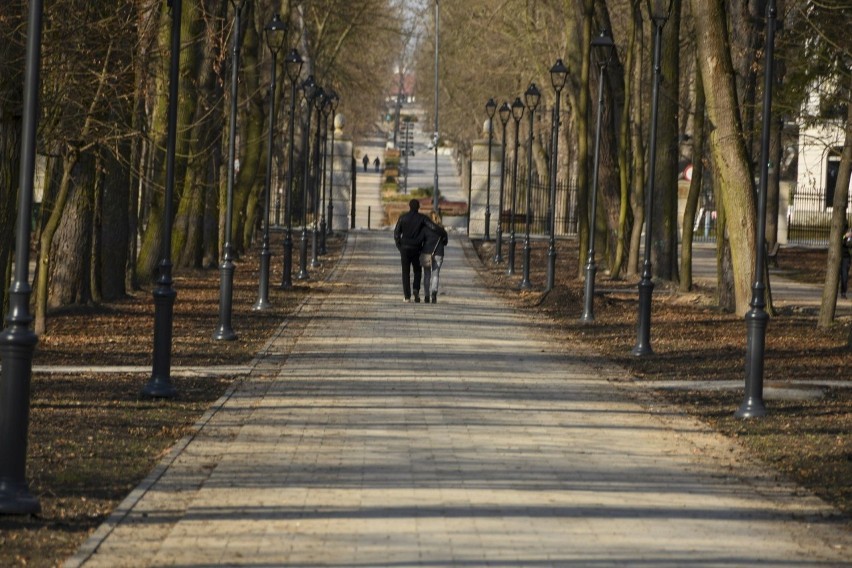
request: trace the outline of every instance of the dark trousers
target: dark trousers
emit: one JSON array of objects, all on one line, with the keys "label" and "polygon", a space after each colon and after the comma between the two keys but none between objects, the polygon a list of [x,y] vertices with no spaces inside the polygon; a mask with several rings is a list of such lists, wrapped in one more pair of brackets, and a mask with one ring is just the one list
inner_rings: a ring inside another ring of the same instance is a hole
[{"label": "dark trousers", "polygon": [[422,273],[422,268],[419,262],[420,249],[404,247],[400,249],[402,273],[402,281],[404,297],[411,298],[411,268],[414,267],[414,294],[419,295]]},{"label": "dark trousers", "polygon": [[846,295],[848,290],[848,286],[850,266],[850,261],[852,261],[849,257],[843,257],[841,261],[840,278],[840,291],[842,295]]}]

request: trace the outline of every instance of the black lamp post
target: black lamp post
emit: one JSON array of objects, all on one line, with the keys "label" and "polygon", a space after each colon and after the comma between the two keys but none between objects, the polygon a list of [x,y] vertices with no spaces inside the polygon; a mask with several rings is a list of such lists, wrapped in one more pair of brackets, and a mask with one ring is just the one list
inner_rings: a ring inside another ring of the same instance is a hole
[{"label": "black lamp post", "polygon": [[775,0],[770,0],[767,4],[767,18],[766,49],[764,65],[764,97],[763,101],[760,176],[758,199],[757,223],[755,239],[756,252],[755,259],[755,279],[752,289],[751,308],[745,317],[747,338],[745,397],[735,415],[739,418],[759,418],[766,414],[763,398],[763,379],[766,331],[770,319],[765,309],[765,294],[766,286],[764,282],[766,217],[770,135],[772,91],[774,76],[774,43],[777,12]]},{"label": "black lamp post", "polygon": [[317,268],[320,264],[318,259],[319,247],[319,210],[321,209],[319,201],[319,185],[321,176],[322,156],[323,152],[321,143],[322,137],[322,113],[326,97],[324,90],[319,86],[317,95],[314,98],[314,105],[316,112],[316,126],[313,169],[314,173],[311,188],[311,198],[313,225],[311,243],[312,256],[311,257],[311,268]]},{"label": "black lamp post", "polygon": [[222,262],[220,266],[220,290],[219,321],[218,326],[213,335],[213,339],[232,341],[238,339],[231,326],[233,288],[233,282],[235,267],[233,261],[232,246],[231,242],[232,236],[233,199],[235,175],[235,159],[236,133],[239,57],[239,50],[241,39],[241,14],[246,0],[231,0],[235,12],[232,54],[231,101],[229,133],[229,153],[224,241]]},{"label": "black lamp post", "polygon": [[435,41],[434,64],[434,129],[432,141],[434,154],[434,171],[433,194],[433,209],[437,215],[439,212],[439,182],[438,159],[439,125],[439,65],[440,15],[439,0],[435,0]]},{"label": "black lamp post", "polygon": [[[36,132],[38,113],[43,5],[41,0],[33,0],[29,3],[21,146],[21,157],[19,173],[18,211],[16,227],[14,280],[10,289],[9,310],[6,320],[7,326],[0,334],[0,358],[3,362],[0,377],[0,514],[35,514],[41,511],[39,501],[30,492],[26,478],[26,463],[33,353],[38,337],[30,327],[32,318],[29,312],[31,289],[29,282],[29,253],[36,146]],[[181,0],[175,0],[179,9]]]},{"label": "black lamp post", "polygon": [[498,221],[496,231],[496,250],[494,258],[494,262],[498,264],[503,262],[502,251],[502,228],[503,220],[502,216],[504,204],[505,168],[506,146],[506,127],[511,115],[511,109],[508,103],[504,101],[500,107],[498,113],[502,127],[502,132],[500,178],[498,205]]},{"label": "black lamp post", "polygon": [[295,106],[297,94],[297,84],[301,71],[303,60],[295,48],[288,53],[285,59],[285,69],[291,82],[290,113],[288,127],[288,167],[285,205],[286,203],[286,227],[284,243],[282,289],[292,289],[292,252],[293,248],[292,231],[292,202],[294,171],[294,136]]},{"label": "black lamp post", "polygon": [[322,116],[323,120],[322,135],[322,187],[320,233],[320,248],[319,253],[323,255],[327,253],[327,237],[326,210],[326,184],[328,153],[327,149],[328,139],[328,122],[331,110],[331,91],[323,98]]},{"label": "black lamp post", "polygon": [[276,92],[276,66],[277,56],[283,47],[285,38],[286,26],[278,14],[274,14],[272,21],[265,26],[266,41],[272,57],[271,64],[271,81],[269,89],[270,97],[270,113],[266,173],[264,219],[262,246],[260,256],[260,269],[259,296],[253,307],[254,310],[265,310],[272,306],[269,301],[269,268],[271,253],[269,243],[269,226],[272,173],[272,158],[276,120],[275,96]]},{"label": "black lamp post", "polygon": [[519,154],[519,132],[520,122],[523,116],[525,108],[524,103],[517,96],[511,107],[511,112],[515,123],[514,134],[514,157],[512,171],[512,181],[510,227],[510,233],[508,257],[507,275],[514,275],[515,271],[516,233],[515,227],[516,223],[517,187],[518,164]]},{"label": "black lamp post", "polygon": [[302,227],[300,247],[300,268],[297,278],[301,280],[309,279],[309,274],[307,268],[308,231],[307,224],[308,192],[310,173],[309,146],[311,121],[313,110],[313,102],[319,91],[319,87],[315,84],[313,76],[309,75],[302,85],[303,94],[306,102],[307,112],[305,129],[302,140],[302,155],[304,162],[302,185],[303,200],[302,215]]},{"label": "black lamp post", "polygon": [[584,308],[581,320],[585,322],[594,322],[594,297],[596,270],[595,255],[595,241],[596,233],[595,229],[599,173],[600,143],[602,121],[604,80],[607,67],[614,54],[615,46],[607,31],[602,30],[599,36],[593,39],[591,44],[592,50],[596,55],[599,69],[598,96],[593,172],[593,177],[591,189],[591,204],[589,224],[589,246],[587,258],[584,293]]},{"label": "black lamp post", "polygon": [[549,211],[549,218],[550,234],[548,252],[547,281],[546,286],[547,291],[554,289],[555,277],[556,249],[555,240],[556,181],[557,173],[559,125],[560,121],[560,112],[561,92],[565,85],[569,71],[560,58],[550,70],[551,80],[555,93],[554,119],[552,123],[552,147],[551,158],[552,166],[551,170],[549,200],[550,204]]},{"label": "black lamp post", "polygon": [[487,170],[486,193],[485,227],[484,232],[484,241],[490,241],[490,219],[491,215],[490,210],[491,173],[491,161],[493,138],[493,118],[497,108],[497,105],[493,98],[489,98],[485,106],[488,119],[488,147]]},{"label": "black lamp post", "polygon": [[331,164],[329,176],[329,185],[328,218],[328,234],[333,235],[333,219],[334,207],[333,203],[334,191],[334,163],[336,155],[335,148],[335,125],[336,113],[340,100],[338,94],[332,90],[329,96],[331,115]]},{"label": "black lamp post", "polygon": [[660,61],[661,57],[662,30],[669,16],[673,0],[653,0],[648,6],[655,30],[653,62],[654,66],[653,73],[650,136],[649,172],[646,190],[644,256],[642,277],[638,287],[639,296],[637,336],[637,342],[632,351],[634,356],[644,356],[654,354],[650,343],[651,303],[654,284],[652,280],[651,259],[653,209],[653,192],[655,181],[657,119],[661,73]]},{"label": "black lamp post", "polygon": [[172,16],[171,45],[167,126],[166,175],[163,208],[161,261],[159,267],[159,276],[152,294],[155,306],[152,376],[141,391],[143,396],[154,398],[173,398],[176,393],[170,377],[170,370],[173,324],[173,308],[177,293],[173,287],[171,253],[176,142],[177,132],[177,107],[179,90],[179,64],[181,39],[180,34],[182,2],[172,3]]},{"label": "black lamp post", "polygon": [[520,287],[523,291],[532,287],[530,280],[530,262],[531,246],[530,242],[532,179],[532,161],[533,141],[534,119],[535,111],[539,103],[541,95],[539,90],[533,81],[524,94],[527,107],[529,111],[529,124],[527,162],[526,212],[525,221],[525,236],[523,252],[524,253],[523,266],[523,278]]}]

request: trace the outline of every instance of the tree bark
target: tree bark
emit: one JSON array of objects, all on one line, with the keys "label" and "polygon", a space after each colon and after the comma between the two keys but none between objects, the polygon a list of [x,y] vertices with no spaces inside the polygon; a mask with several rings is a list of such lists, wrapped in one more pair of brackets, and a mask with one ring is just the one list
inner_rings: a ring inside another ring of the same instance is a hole
[{"label": "tree bark", "polygon": [[678,199],[677,186],[679,116],[678,93],[680,81],[679,70],[681,1],[674,1],[670,16],[663,29],[662,38],[662,56],[661,65],[662,79],[660,83],[656,146],[655,183],[653,201],[652,251],[654,276],[669,281],[676,281],[678,267],[677,250],[678,232],[677,203]]},{"label": "tree bark", "polygon": [[692,256],[695,216],[697,211],[701,188],[703,183],[703,165],[705,130],[705,102],[704,91],[700,73],[696,74],[694,118],[692,138],[693,142],[692,167],[692,178],[690,182],[682,224],[682,237],[681,264],[679,288],[683,293],[692,290]]},{"label": "tree bark", "polygon": [[720,0],[690,0],[692,11],[696,21],[697,44],[700,71],[705,89],[710,135],[710,146],[720,183],[721,205],[725,209],[726,223],[730,242],[736,313],[744,316],[749,306],[750,288],[754,278],[753,256],[755,249],[755,218],[754,183],[740,125],[732,61],[728,50],[724,11]]},{"label": "tree bark", "polygon": [[[852,101],[847,106],[847,115],[845,125],[845,136],[840,165],[834,193],[831,227],[826,270],[826,274],[817,326],[821,328],[829,327],[834,320],[837,299],[841,256],[842,239],[847,222],[846,216],[849,193],[850,178],[852,174]],[[845,90],[847,95],[846,100],[850,100],[848,94],[852,92],[852,84],[847,84]],[[848,77],[846,80],[852,82]]]},{"label": "tree bark", "polygon": [[[5,41],[0,44],[0,276],[3,280],[0,285],[0,319],[5,318],[8,308],[8,295],[11,278],[12,258],[14,253],[19,181],[23,84],[22,76],[24,56],[22,30],[26,27],[21,24],[23,10],[23,2],[10,2],[4,18],[0,18],[0,30],[5,38],[14,33],[17,37],[15,41]],[[0,328],[5,326],[0,322]]]}]

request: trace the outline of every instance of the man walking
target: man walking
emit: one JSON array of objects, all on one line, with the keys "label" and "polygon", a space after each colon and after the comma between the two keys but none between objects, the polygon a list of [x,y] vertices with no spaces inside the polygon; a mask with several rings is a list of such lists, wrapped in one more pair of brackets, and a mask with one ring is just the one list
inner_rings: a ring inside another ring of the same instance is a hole
[{"label": "man walking", "polygon": [[401,215],[394,229],[394,239],[400,254],[401,261],[404,302],[410,302],[412,293],[411,268],[414,267],[414,277],[413,290],[415,303],[420,303],[419,293],[421,284],[422,270],[419,259],[425,237],[424,232],[427,228],[437,232],[442,231],[429,218],[419,212],[420,202],[416,199],[412,199],[409,203],[409,212]]}]

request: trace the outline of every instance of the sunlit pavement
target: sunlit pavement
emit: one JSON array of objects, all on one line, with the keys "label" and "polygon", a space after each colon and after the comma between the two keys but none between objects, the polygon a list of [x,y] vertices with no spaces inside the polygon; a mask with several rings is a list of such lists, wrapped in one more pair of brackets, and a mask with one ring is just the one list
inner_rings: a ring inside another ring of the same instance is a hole
[{"label": "sunlit pavement", "polygon": [[179,445],[67,565],[100,566],[485,566],[685,566],[849,566],[850,533],[835,531],[821,502],[749,463],[737,448],[686,417],[634,403],[616,380],[624,374],[579,347],[553,344],[541,323],[530,322],[480,287],[459,238],[448,247],[438,305],[402,303],[397,253],[388,232],[350,232],[346,252],[332,278],[330,295],[311,296],[267,348],[259,366],[205,417],[197,434]]}]

